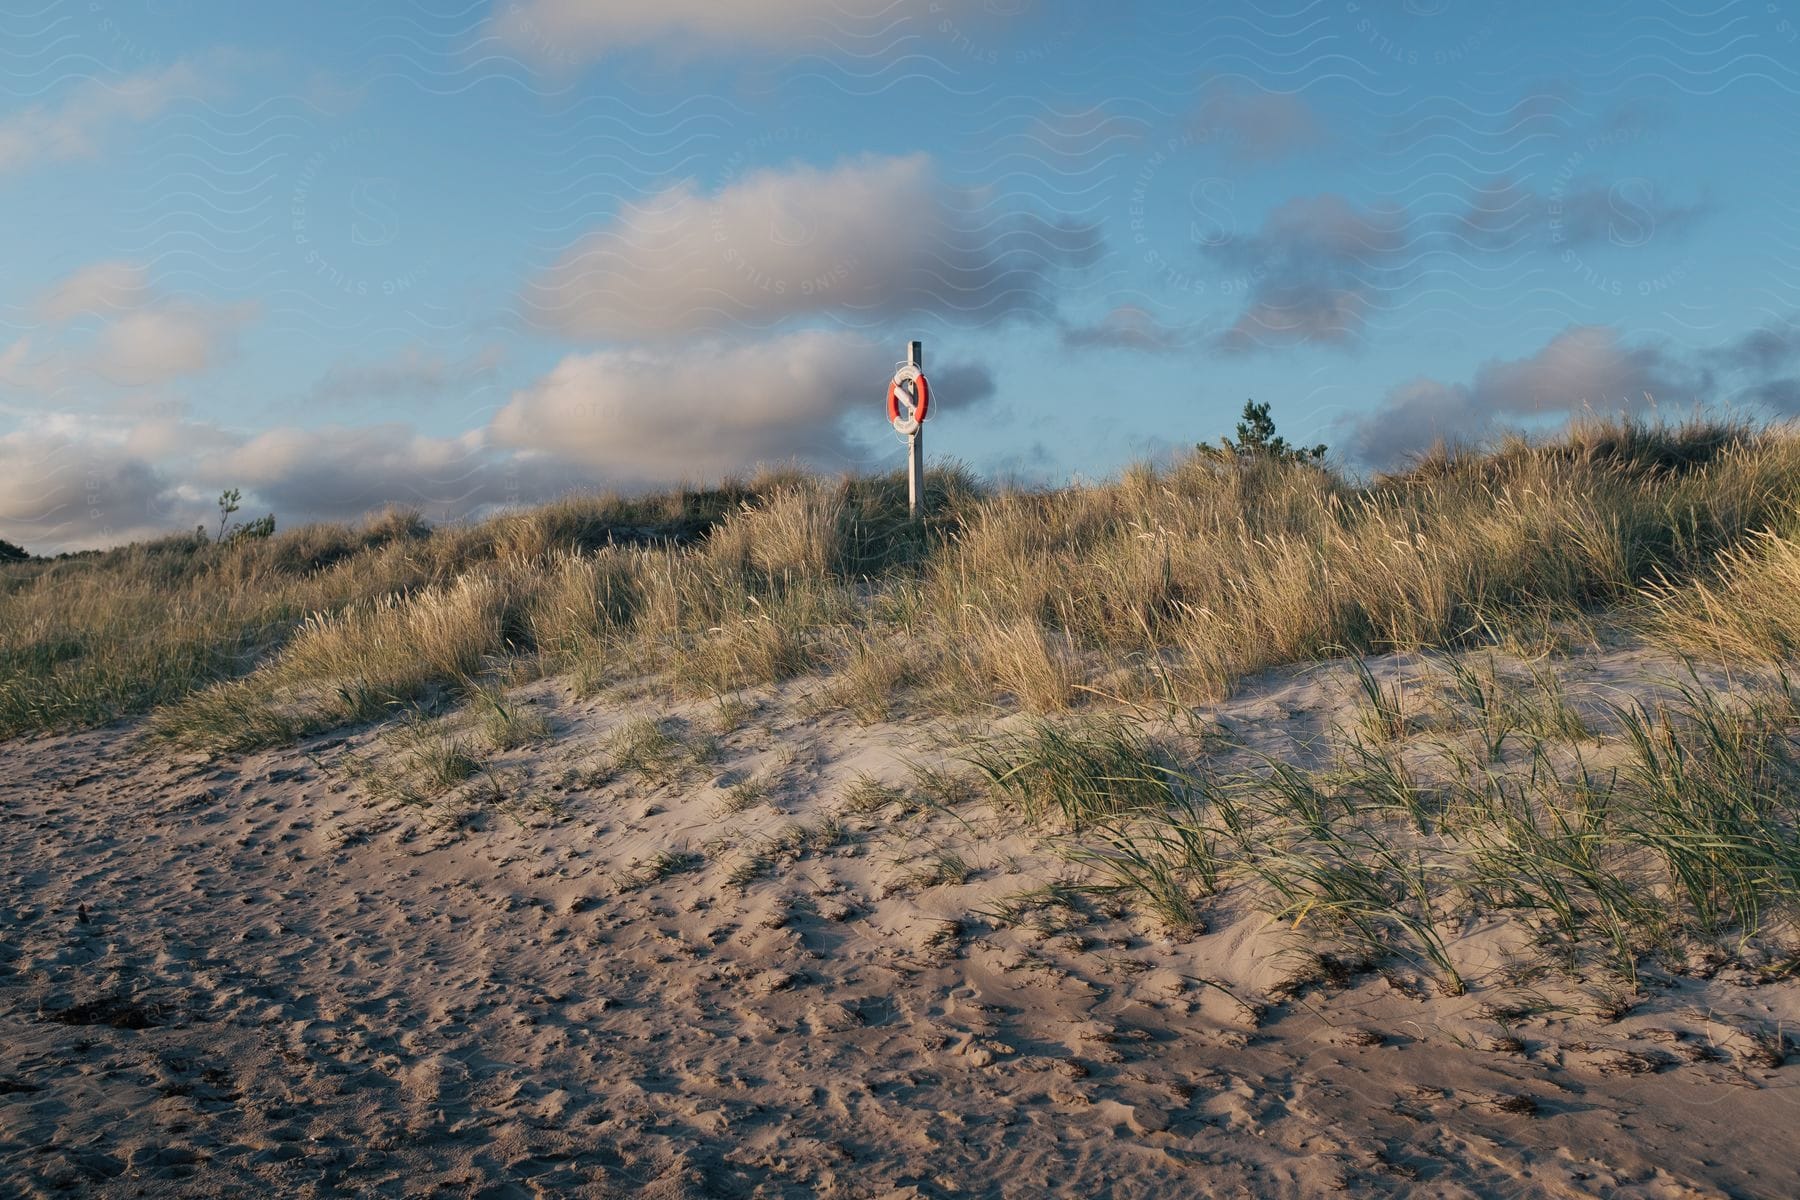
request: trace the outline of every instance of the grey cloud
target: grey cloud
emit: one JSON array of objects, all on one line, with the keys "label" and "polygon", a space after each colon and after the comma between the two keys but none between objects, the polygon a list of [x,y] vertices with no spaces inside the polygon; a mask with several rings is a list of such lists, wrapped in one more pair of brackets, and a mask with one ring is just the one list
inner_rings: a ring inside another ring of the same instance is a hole
[{"label": "grey cloud", "polygon": [[1544,219],[1544,201],[1533,190],[1516,179],[1503,177],[1481,182],[1471,190],[1463,211],[1450,220],[1450,233],[1461,242],[1485,250],[1508,250],[1541,239]]},{"label": "grey cloud", "polygon": [[753,172],[708,198],[686,183],[625,208],[611,226],[585,236],[526,291],[525,301],[540,323],[568,334],[615,340],[769,327],[793,317],[823,313],[870,324],[916,311],[977,322],[1051,312],[1056,272],[1091,264],[1100,252],[1098,228],[1021,211],[985,192],[943,184],[924,155],[893,158],[866,157],[827,168],[803,166]]},{"label": "grey cloud", "polygon": [[1289,200],[1271,211],[1258,232],[1206,247],[1205,254],[1220,266],[1252,280],[1245,306],[1233,324],[1215,339],[1216,348],[1228,353],[1242,353],[1300,343],[1348,346],[1358,342],[1369,315],[1407,282],[1405,268],[1412,241],[1406,212],[1394,206],[1357,207],[1340,195],[1325,194]]},{"label": "grey cloud", "polygon": [[1324,143],[1323,127],[1313,107],[1298,93],[1273,91],[1239,83],[1218,80],[1206,89],[1193,122],[1197,135],[1222,146],[1231,157],[1243,164],[1264,164],[1276,162]]},{"label": "grey cloud", "polygon": [[1533,355],[1513,360],[1491,360],[1481,365],[1467,385],[1420,378],[1392,389],[1374,412],[1350,418],[1341,426],[1351,457],[1370,466],[1387,467],[1442,440],[1451,443],[1475,441],[1502,428],[1508,420],[1595,411],[1603,413],[1640,411],[1651,405],[1682,406],[1711,398],[1714,379],[1709,371],[1683,362],[1659,343],[1627,344],[1616,329],[1606,326],[1577,326],[1564,330]]},{"label": "grey cloud", "polygon": [[578,473],[546,464],[526,472],[510,456],[492,452],[481,429],[450,437],[427,436],[399,422],[364,426],[311,429],[285,428],[265,432],[199,464],[195,473],[225,486],[241,486],[284,521],[351,518],[391,503],[415,506],[434,519],[451,519],[474,514],[498,505],[539,501],[581,483]]},{"label": "grey cloud", "polygon": [[1743,398],[1752,403],[1761,405],[1782,416],[1800,416],[1800,379],[1789,377],[1770,380],[1751,385],[1743,394]]},{"label": "grey cloud", "polygon": [[98,547],[191,527],[189,513],[171,482],[149,463],[116,442],[81,431],[39,427],[0,435],[0,536],[39,554]]},{"label": "grey cloud", "polygon": [[1735,400],[1764,407],[1784,416],[1800,415],[1800,381],[1791,373],[1800,369],[1800,313],[1774,319],[1740,337],[1707,351],[1701,358],[1707,366],[1740,381],[1740,389],[1732,396]]},{"label": "grey cloud", "polygon": [[1192,332],[1182,328],[1166,325],[1142,307],[1120,304],[1096,322],[1065,326],[1061,336],[1062,344],[1069,349],[1124,349],[1153,353],[1167,353],[1192,345]]},{"label": "grey cloud", "polygon": [[313,386],[309,396],[315,404],[332,405],[367,399],[416,400],[439,398],[470,386],[490,383],[497,375],[505,354],[499,346],[488,346],[463,359],[454,359],[430,349],[414,346],[383,360],[341,363],[327,371]]},{"label": "grey cloud", "polygon": [[980,363],[954,363],[944,368],[933,367],[927,373],[932,394],[933,411],[941,414],[945,412],[956,413],[970,410],[983,406],[997,394],[997,385],[992,373]]},{"label": "grey cloud", "polygon": [[151,462],[174,462],[228,452],[244,442],[242,437],[214,424],[175,417],[152,417],[140,421],[125,430],[120,444],[127,454]]},{"label": "grey cloud", "polygon": [[1633,249],[1658,237],[1682,237],[1712,210],[1705,202],[1681,203],[1672,199],[1657,181],[1639,175],[1606,182],[1583,182],[1564,195],[1552,195],[1546,202],[1552,244],[1576,249],[1605,243]]},{"label": "grey cloud", "polygon": [[39,397],[49,396],[57,391],[65,381],[68,363],[65,357],[54,352],[40,353],[36,351],[34,340],[28,336],[17,339],[0,352],[0,385]]},{"label": "grey cloud", "polygon": [[62,418],[0,437],[0,536],[40,553],[98,547],[188,530],[217,518],[213,498],[226,486],[244,491],[243,512],[251,517],[273,511],[281,528],[314,520],[346,520],[391,503],[414,505],[436,520],[479,515],[501,505],[538,502],[595,481],[591,473],[550,459],[525,463],[518,455],[490,448],[481,429],[452,437],[428,436],[398,422],[359,427],[278,428],[247,439],[203,422],[149,421],[122,431]]},{"label": "grey cloud", "polygon": [[1800,313],[1784,319],[1773,320],[1732,341],[1709,352],[1709,361],[1723,370],[1742,370],[1766,375],[1800,363]]},{"label": "grey cloud", "polygon": [[1503,176],[1481,181],[1471,189],[1459,210],[1446,215],[1415,215],[1391,203],[1359,207],[1335,193],[1292,199],[1270,211],[1257,233],[1203,246],[1203,253],[1214,263],[1252,281],[1245,304],[1234,323],[1214,340],[1217,349],[1234,354],[1301,343],[1349,347],[1358,343],[1370,315],[1392,301],[1416,276],[1413,258],[1428,249],[1499,251],[1576,249],[1603,242],[1629,252],[1657,239],[1681,237],[1713,209],[1707,202],[1677,203],[1654,180],[1634,176],[1605,183],[1583,182],[1547,197],[1515,177]]}]

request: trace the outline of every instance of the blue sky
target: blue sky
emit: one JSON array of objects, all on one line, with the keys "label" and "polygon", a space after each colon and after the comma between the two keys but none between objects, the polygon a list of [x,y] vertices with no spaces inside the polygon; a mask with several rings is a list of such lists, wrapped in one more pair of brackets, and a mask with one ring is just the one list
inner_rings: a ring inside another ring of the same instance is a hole
[{"label": "blue sky", "polygon": [[586,487],[634,489],[707,479],[794,457],[831,470],[896,466],[902,452],[882,419],[881,390],[906,338],[923,337],[938,402],[926,447],[988,473],[1040,482],[1091,476],[1228,431],[1246,397],[1269,401],[1287,433],[1328,443],[1352,470],[1378,469],[1432,443],[1554,425],[1583,410],[1792,414],[1800,401],[1800,2],[1566,4],[1432,0],[1203,5],[1137,0],[1102,6],[1067,0],[498,0],[271,6],[180,0],[25,0],[0,23],[0,535],[40,551],[103,545],[194,525],[230,485],[285,526],[404,502],[444,520]]}]

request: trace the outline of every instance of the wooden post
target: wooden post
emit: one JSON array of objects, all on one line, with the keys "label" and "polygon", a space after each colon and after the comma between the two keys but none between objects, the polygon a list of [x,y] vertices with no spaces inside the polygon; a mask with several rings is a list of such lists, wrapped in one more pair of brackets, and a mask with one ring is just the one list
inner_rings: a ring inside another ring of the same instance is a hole
[{"label": "wooden post", "polygon": [[[909,453],[909,515],[916,521],[922,517],[924,480],[922,438],[922,422],[908,437]],[[922,341],[908,341],[907,362],[922,371],[923,367]]]}]

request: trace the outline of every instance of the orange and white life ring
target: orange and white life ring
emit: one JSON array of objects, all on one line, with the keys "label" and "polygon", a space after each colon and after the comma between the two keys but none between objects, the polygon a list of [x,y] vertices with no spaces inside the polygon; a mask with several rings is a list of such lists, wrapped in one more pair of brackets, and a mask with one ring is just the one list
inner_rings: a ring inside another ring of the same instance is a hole
[{"label": "orange and white life ring", "polygon": [[[912,433],[926,418],[929,405],[929,386],[925,376],[917,366],[906,364],[896,371],[887,390],[887,409],[890,422],[903,433]],[[913,385],[910,389],[902,388],[908,381]]]}]

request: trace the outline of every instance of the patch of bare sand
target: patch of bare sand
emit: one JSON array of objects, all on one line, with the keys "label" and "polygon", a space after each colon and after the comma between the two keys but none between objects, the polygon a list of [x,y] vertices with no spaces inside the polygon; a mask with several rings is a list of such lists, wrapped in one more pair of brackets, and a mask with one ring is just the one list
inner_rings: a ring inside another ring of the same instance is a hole
[{"label": "patch of bare sand", "polygon": [[[955,767],[956,728],[935,739],[910,723],[860,727],[777,694],[720,739],[710,760],[657,781],[604,769],[606,737],[634,714],[616,703],[574,701],[552,680],[520,694],[549,720],[553,740],[500,756],[490,803],[451,811],[375,803],[349,765],[377,751],[380,730],[218,764],[149,756],[119,729],[0,746],[0,1194],[772,1197],[1312,1196],[1335,1191],[1470,1196],[1783,1196],[1800,1194],[1798,1076],[1746,1033],[1800,1018],[1800,986],[1727,973],[1706,981],[1652,977],[1649,997],[1615,1020],[1573,1002],[1580,980],[1502,984],[1474,969],[1471,993],[1447,998],[1404,969],[1292,1001],[1272,999],[1293,968],[1286,931],[1226,902],[1207,914],[1213,930],[1183,943],[1105,912],[1004,923],[983,915],[1071,870],[1014,819],[977,804],[872,809],[846,802],[862,775],[908,786],[914,763]],[[1343,709],[1343,673],[1267,675],[1218,713],[1246,745],[1301,757]],[[1501,925],[1465,930],[1457,953],[1476,967],[1506,941]],[[700,731],[714,718],[706,705],[656,710]],[[1586,670],[1627,687],[1630,663],[1596,660]]]}]

